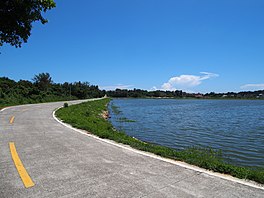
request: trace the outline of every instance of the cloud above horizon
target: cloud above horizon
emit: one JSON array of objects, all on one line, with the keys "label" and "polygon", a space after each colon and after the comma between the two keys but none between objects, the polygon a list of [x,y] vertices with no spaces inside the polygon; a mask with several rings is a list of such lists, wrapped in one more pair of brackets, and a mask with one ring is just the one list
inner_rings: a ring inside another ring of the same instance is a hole
[{"label": "cloud above horizon", "polygon": [[164,90],[170,90],[170,91],[178,89],[186,89],[190,88],[195,87],[201,84],[203,80],[204,80],[212,78],[220,76],[219,75],[214,73],[204,72],[200,72],[201,75],[183,75],[177,76],[170,78],[168,82],[165,83],[160,87]]},{"label": "cloud above horizon", "polygon": [[264,84],[244,84],[246,85],[242,85],[240,88],[243,90],[263,90],[264,88]]},{"label": "cloud above horizon", "polygon": [[116,85],[104,86],[100,86],[100,89],[104,90],[108,90],[123,89],[129,89],[133,88],[134,85],[128,85],[118,84]]}]

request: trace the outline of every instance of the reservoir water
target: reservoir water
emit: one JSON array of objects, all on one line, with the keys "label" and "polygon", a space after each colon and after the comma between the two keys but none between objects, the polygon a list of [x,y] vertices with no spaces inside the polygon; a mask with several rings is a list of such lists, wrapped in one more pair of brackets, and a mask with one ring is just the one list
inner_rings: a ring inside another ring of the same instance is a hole
[{"label": "reservoir water", "polygon": [[[260,167],[264,168],[264,100],[195,100],[163,99],[115,99],[110,102],[109,109],[111,117],[110,120],[114,127],[125,132],[129,135],[137,138],[143,141],[155,143],[177,149],[181,149],[194,146],[209,147],[216,149],[221,149],[225,160],[230,163],[237,165],[252,167]],[[117,106],[120,113],[116,113],[111,106]]]}]

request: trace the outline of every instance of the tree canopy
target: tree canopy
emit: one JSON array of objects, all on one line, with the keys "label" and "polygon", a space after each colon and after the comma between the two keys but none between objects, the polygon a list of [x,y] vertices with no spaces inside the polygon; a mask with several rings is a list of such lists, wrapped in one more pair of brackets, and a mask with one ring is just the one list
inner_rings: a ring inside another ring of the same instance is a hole
[{"label": "tree canopy", "polygon": [[13,46],[17,47],[21,47],[22,43],[26,43],[30,35],[31,35],[32,23],[36,21],[40,21],[43,25],[48,22],[42,15],[42,13],[55,7],[56,5],[53,0],[1,0],[0,3],[0,45],[1,47],[4,43],[8,43]]},{"label": "tree canopy", "polygon": [[41,73],[33,77],[33,82],[26,80],[20,80],[17,82],[6,77],[0,77],[0,107],[5,106],[23,104],[31,103],[46,102],[67,100],[80,99],[102,97],[105,95],[105,91],[101,91],[97,85],[91,85],[87,82],[74,82],[72,83],[66,82],[62,84],[60,83],[54,83],[49,73]]},{"label": "tree canopy", "polygon": [[46,88],[50,87],[48,86],[52,84],[52,79],[49,73],[41,73],[39,74],[34,76],[34,78],[32,79],[34,83],[38,86],[40,90],[44,91],[48,89]]}]

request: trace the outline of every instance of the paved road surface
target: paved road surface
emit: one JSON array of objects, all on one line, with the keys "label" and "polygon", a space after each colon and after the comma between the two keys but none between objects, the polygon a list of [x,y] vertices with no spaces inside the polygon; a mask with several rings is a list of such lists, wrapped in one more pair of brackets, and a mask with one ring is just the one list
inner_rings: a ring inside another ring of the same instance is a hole
[{"label": "paved road surface", "polygon": [[[204,173],[185,168],[128,150],[79,133],[62,125],[55,120],[52,115],[53,110],[63,104],[62,102],[19,106],[6,109],[0,113],[0,198],[13,197],[17,198],[22,197],[114,197],[226,197],[259,197],[264,198],[264,190],[227,180]],[[28,184],[28,188],[24,187]],[[11,149],[13,153],[11,156]]]}]

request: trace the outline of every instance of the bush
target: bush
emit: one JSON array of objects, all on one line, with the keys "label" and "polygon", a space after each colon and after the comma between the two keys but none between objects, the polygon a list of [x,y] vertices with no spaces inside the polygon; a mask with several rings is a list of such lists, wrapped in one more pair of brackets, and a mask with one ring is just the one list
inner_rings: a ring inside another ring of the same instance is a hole
[{"label": "bush", "polygon": [[69,106],[68,103],[64,103],[64,108],[67,108]]}]

